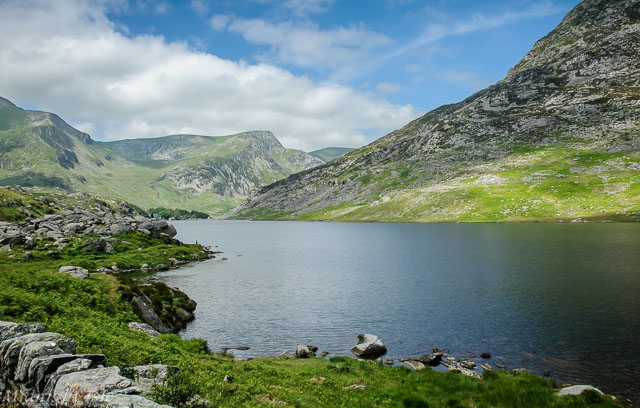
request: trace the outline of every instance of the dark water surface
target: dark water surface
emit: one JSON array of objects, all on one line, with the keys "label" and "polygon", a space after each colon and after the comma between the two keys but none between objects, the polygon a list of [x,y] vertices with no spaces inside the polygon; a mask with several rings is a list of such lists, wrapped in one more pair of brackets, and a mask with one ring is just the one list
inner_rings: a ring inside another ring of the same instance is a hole
[{"label": "dark water surface", "polygon": [[154,277],[185,291],[198,302],[195,321],[183,333],[185,337],[205,337],[213,349],[247,345],[250,350],[233,352],[239,358],[276,355],[299,344],[311,344],[337,355],[349,355],[359,333],[377,334],[388,346],[388,357],[403,357],[427,354],[435,345],[458,357],[491,353],[490,365],[503,364],[509,368],[524,367],[537,375],[548,369],[559,383],[593,383],[605,391],[640,402],[640,224],[382,224],[219,221],[175,221],[180,240],[211,245],[224,252],[217,259],[158,274]]}]

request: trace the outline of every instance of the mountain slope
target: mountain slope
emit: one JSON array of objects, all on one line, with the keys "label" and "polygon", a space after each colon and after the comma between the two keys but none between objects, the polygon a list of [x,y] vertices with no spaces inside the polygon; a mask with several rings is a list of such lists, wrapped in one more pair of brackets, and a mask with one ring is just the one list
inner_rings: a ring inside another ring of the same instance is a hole
[{"label": "mountain slope", "polygon": [[309,156],[310,155],[319,159],[324,162],[328,162],[337,158],[356,149],[353,148],[331,147],[325,148],[309,152]]},{"label": "mountain slope", "polygon": [[20,185],[28,187],[60,188],[67,191],[78,191],[127,200],[143,208],[158,207],[178,208],[203,211],[216,216],[239,204],[253,189],[283,178],[293,173],[324,163],[302,151],[285,149],[270,132],[256,131],[221,137],[186,135],[175,135],[152,139],[137,139],[106,143],[94,141],[90,136],[75,129],[54,114],[20,109],[7,100],[0,97],[0,185]]},{"label": "mountain slope", "polygon": [[234,217],[291,219],[455,221],[536,220],[589,218],[640,218],[640,76],[638,60],[640,45],[640,0],[613,1],[587,0],[576,6],[552,32],[536,43],[532,50],[499,82],[456,104],[442,106],[371,144],[318,168],[302,172],[263,188],[232,213]]}]

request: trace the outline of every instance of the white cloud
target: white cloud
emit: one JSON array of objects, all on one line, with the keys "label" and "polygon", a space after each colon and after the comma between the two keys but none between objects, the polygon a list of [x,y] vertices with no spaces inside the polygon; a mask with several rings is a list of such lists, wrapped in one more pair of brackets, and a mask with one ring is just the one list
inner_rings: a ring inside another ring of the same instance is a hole
[{"label": "white cloud", "polygon": [[313,14],[322,13],[328,11],[335,0],[285,0],[282,5],[291,10],[295,14],[299,16],[305,16],[309,14]]},{"label": "white cloud", "polygon": [[154,9],[157,14],[167,14],[171,9],[171,5],[165,1],[161,1],[163,2],[160,2],[154,6]]},{"label": "white cloud", "polygon": [[402,86],[396,83],[384,82],[380,82],[376,87],[376,89],[382,92],[388,93],[392,93],[400,91],[402,88]]},{"label": "white cloud", "polygon": [[199,15],[203,15],[207,13],[209,8],[206,2],[202,0],[192,0],[190,3],[190,8]]},{"label": "white cloud", "polygon": [[347,87],[335,85],[318,85],[309,79],[268,64],[251,65],[222,59],[214,55],[193,51],[186,43],[166,42],[163,37],[149,35],[127,36],[117,31],[105,15],[104,0],[33,0],[35,1],[5,0],[0,2],[0,94],[18,104],[37,105],[39,109],[52,111],[88,130],[99,129],[102,133],[92,135],[97,138],[115,139],[158,136],[174,133],[190,133],[220,135],[256,129],[271,130],[288,147],[310,150],[331,145],[358,146],[401,126],[420,114],[410,106],[398,106]]},{"label": "white cloud", "polygon": [[210,18],[210,24],[212,28],[216,31],[220,32],[224,31],[227,27],[233,16],[232,15],[224,14],[218,14],[220,15],[215,15]]},{"label": "white cloud", "polygon": [[230,24],[228,30],[240,33],[249,42],[257,44],[265,44],[271,46],[271,50],[269,54],[262,56],[267,60],[273,60],[277,62],[318,69],[326,68],[340,72],[342,76],[358,69],[364,61],[368,59],[370,52],[374,49],[388,45],[393,42],[387,36],[368,30],[361,26],[339,27],[327,30],[320,29],[314,24],[298,25],[288,22],[274,24],[261,19],[235,19]]}]

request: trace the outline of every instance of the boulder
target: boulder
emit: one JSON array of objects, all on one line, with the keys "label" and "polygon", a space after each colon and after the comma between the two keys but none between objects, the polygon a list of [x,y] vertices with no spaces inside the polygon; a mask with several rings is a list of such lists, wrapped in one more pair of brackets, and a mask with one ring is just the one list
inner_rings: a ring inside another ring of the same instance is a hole
[{"label": "boulder", "polygon": [[415,371],[421,370],[425,368],[426,366],[422,362],[414,360],[406,360],[401,362],[411,368]]},{"label": "boulder", "polygon": [[76,344],[74,340],[57,333],[44,332],[42,333],[35,333],[27,334],[17,337],[5,340],[0,345],[0,358],[2,362],[2,368],[3,372],[11,377],[18,363],[20,353],[23,347],[34,342],[52,342],[65,352],[70,354],[74,354],[76,350]]},{"label": "boulder", "polygon": [[48,378],[55,375],[59,376],[71,372],[80,371],[99,366],[106,366],[106,359],[104,355],[84,355],[62,354],[56,354],[47,356],[35,358],[30,364],[28,376],[29,382],[33,384],[37,392],[43,392],[47,383],[53,381],[53,386],[58,378]]},{"label": "boulder", "polygon": [[[137,395],[114,394],[96,395],[91,394],[85,401],[86,405],[95,408],[173,408],[166,405],[160,405],[141,396]],[[193,405],[196,406],[204,406],[202,405]]]},{"label": "boulder", "polygon": [[33,342],[26,345],[21,349],[18,359],[18,363],[14,377],[15,381],[23,382],[27,382],[30,367],[33,360],[39,357],[43,357],[58,354],[62,354],[63,350],[54,342],[46,341],[45,342],[37,341],[38,342]]},{"label": "boulder", "polygon": [[46,329],[44,325],[40,323],[16,323],[12,322],[0,321],[0,344],[5,340],[14,338],[33,333],[40,333],[45,332]]},{"label": "boulder", "polygon": [[161,334],[159,332],[155,330],[152,326],[146,323],[134,322],[130,322],[129,324],[128,322],[128,327],[133,330],[142,332],[146,334],[151,337],[157,337]]},{"label": "boulder", "polygon": [[75,278],[82,279],[87,279],[89,278],[89,274],[88,270],[85,269],[77,266],[61,266],[58,271],[59,273],[63,273]]},{"label": "boulder", "polygon": [[62,406],[80,406],[93,396],[102,396],[109,393],[117,394],[121,393],[132,386],[132,381],[120,375],[120,369],[117,367],[108,367],[106,368],[98,368],[66,374],[61,376],[58,380],[54,388],[52,397],[54,402]]},{"label": "boulder", "polygon": [[601,394],[604,394],[600,390],[596,388],[591,385],[576,385],[567,387],[560,389],[557,394],[560,396],[576,395],[580,395],[583,391],[589,390],[593,390]]},{"label": "boulder", "polygon": [[383,343],[377,336],[369,334],[360,334],[358,337],[358,343],[351,350],[357,357],[376,358],[386,353],[387,349]]},{"label": "boulder", "polygon": [[24,259],[31,260],[34,258],[33,254],[31,252],[27,251],[26,250],[23,254]]},{"label": "boulder", "polygon": [[164,385],[169,375],[179,372],[179,367],[157,364],[151,365],[144,365],[132,367],[132,369],[134,376],[133,385],[141,390],[141,394],[146,395],[151,391],[154,385]]},{"label": "boulder", "polygon": [[24,247],[25,250],[31,250],[35,248],[36,248],[37,245],[36,240],[30,237],[25,240]]},{"label": "boulder", "polygon": [[164,228],[162,232],[168,235],[173,238],[174,237],[177,235],[177,231],[173,225],[169,225],[165,228]]},{"label": "boulder", "polygon": [[114,235],[119,235],[126,234],[131,232],[131,230],[130,226],[124,223],[118,223],[116,224],[112,224],[109,228],[110,232]]},{"label": "boulder", "polygon": [[1,236],[0,237],[0,245],[21,245],[25,243],[26,239],[26,237],[20,233],[8,233]]},{"label": "boulder", "polygon": [[315,357],[315,352],[311,351],[308,347],[309,346],[302,345],[298,345],[296,349],[295,356],[298,358],[306,358]]},{"label": "boulder", "polygon": [[162,321],[153,308],[143,301],[143,300],[136,296],[133,298],[133,302],[140,312],[141,317],[144,321],[146,323],[152,326],[156,330],[162,334],[167,334],[172,332]]},{"label": "boulder", "polygon": [[112,253],[113,249],[112,245],[104,238],[97,238],[91,239],[86,241],[85,245],[83,246],[82,250],[86,252],[93,252]]}]

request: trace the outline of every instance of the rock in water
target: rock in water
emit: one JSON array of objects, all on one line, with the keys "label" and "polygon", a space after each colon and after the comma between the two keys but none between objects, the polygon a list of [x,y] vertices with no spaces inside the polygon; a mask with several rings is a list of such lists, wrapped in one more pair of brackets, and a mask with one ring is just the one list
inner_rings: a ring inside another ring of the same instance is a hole
[{"label": "rock in water", "polygon": [[351,349],[352,353],[359,357],[371,358],[375,359],[375,358],[379,357],[387,352],[387,348],[383,343],[377,336],[369,334],[360,334],[358,337],[358,344]]},{"label": "rock in water", "polygon": [[89,274],[88,270],[85,269],[77,266],[63,266],[59,268],[58,272],[63,273],[75,278],[82,279],[87,279],[89,278]]},{"label": "rock in water", "polygon": [[310,350],[308,346],[303,345],[299,345],[296,349],[296,357],[299,358],[306,358],[315,357],[315,352]]}]

